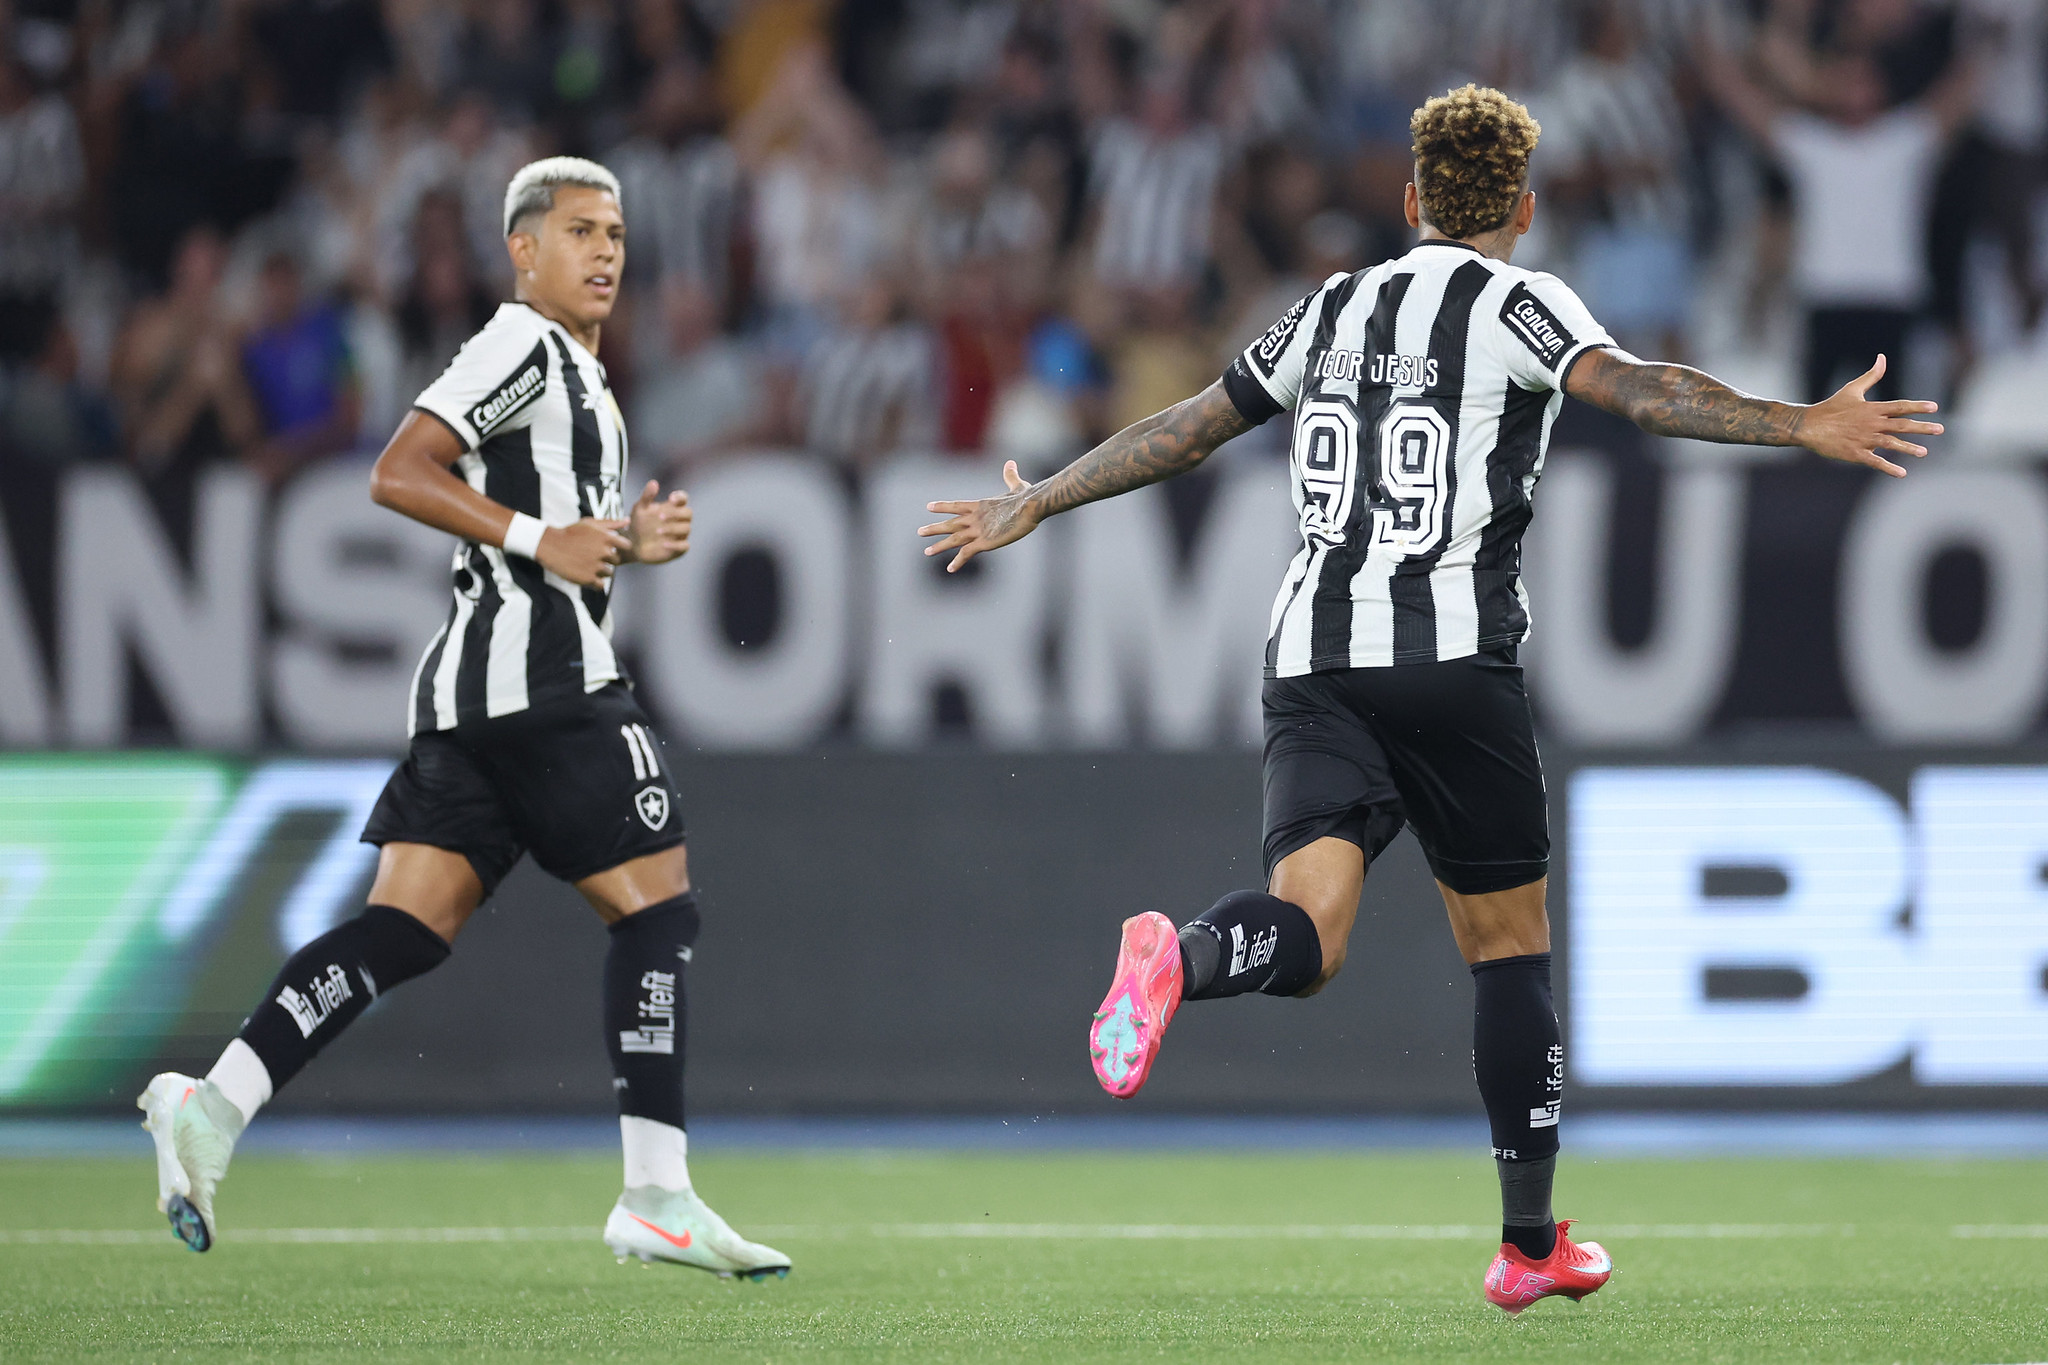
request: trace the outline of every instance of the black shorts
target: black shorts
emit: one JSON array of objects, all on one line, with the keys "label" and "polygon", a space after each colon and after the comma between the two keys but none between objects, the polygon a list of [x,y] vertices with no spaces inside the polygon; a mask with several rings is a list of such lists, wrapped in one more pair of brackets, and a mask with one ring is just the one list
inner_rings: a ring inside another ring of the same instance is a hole
[{"label": "black shorts", "polygon": [[1549,848],[1545,791],[1522,673],[1511,648],[1440,663],[1351,669],[1269,680],[1264,685],[1264,856],[1268,877],[1282,859],[1322,837],[1339,837],[1362,847],[1370,863],[1407,823],[1412,826],[1437,879],[1461,894],[1484,894],[1530,883],[1547,875]]},{"label": "black shorts", "polygon": [[489,894],[528,849],[545,872],[572,883],[620,864],[685,842],[680,799],[649,721],[625,685],[615,682],[579,698],[443,731],[416,733],[406,758],[388,782],[360,837],[367,843],[417,842],[465,855]]}]

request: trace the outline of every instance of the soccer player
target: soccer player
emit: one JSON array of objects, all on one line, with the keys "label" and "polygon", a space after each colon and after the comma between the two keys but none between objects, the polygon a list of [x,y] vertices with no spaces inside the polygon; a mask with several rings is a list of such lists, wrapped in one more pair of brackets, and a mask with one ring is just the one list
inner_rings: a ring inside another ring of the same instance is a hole
[{"label": "soccer player", "polygon": [[921,528],[930,555],[955,550],[949,570],[1027,535],[1047,517],[1187,472],[1228,439],[1292,409],[1291,474],[1302,542],[1277,596],[1265,658],[1264,890],[1236,890],[1181,928],[1154,911],[1125,920],[1112,986],[1088,1034],[1096,1076],[1112,1096],[1135,1096],[1181,1003],[1246,994],[1313,995],[1341,968],[1369,863],[1405,825],[1413,828],[1440,886],[1454,937],[1475,978],[1474,1072],[1488,1114],[1502,1195],[1504,1241],[1484,1280],[1487,1298],[1512,1314],[1548,1294],[1579,1298],[1606,1283],[1612,1262],[1596,1243],[1574,1244],[1551,1208],[1565,1054],[1551,1001],[1545,792],[1517,651],[1530,626],[1519,553],[1551,427],[1566,392],[1666,437],[1807,448],[1829,458],[1903,475],[1883,452],[1924,455],[1909,436],[1938,433],[1931,402],[1866,402],[1885,360],[1824,401],[1806,407],[1747,396],[1692,368],[1643,361],[1620,350],[1561,281],[1510,264],[1536,209],[1527,170],[1540,130],[1525,108],[1497,91],[1468,86],[1427,102],[1412,118],[1414,173],[1405,213],[1421,240],[1405,257],[1327,282],[1288,311],[1204,392],[1124,430],[1049,479],[1028,485],[1007,465],[1004,496],[928,505],[946,519]]},{"label": "soccer player", "polygon": [[626,250],[618,180],[598,163],[558,156],[524,166],[507,187],[503,222],[518,300],[504,305],[418,400],[374,466],[370,494],[376,502],[456,537],[451,616],[426,649],[413,685],[409,754],[388,783],[361,837],[381,850],[367,910],[296,951],[205,1079],[159,1074],[138,1101],[156,1144],[161,1207],[180,1240],[203,1252],[215,1237],[214,1196],[236,1141],[262,1105],[381,994],[436,967],[471,914],[527,850],[545,871],[575,885],[610,928],[602,999],[624,1150],[625,1188],[602,1233],[612,1252],[750,1277],[787,1273],[788,1257],[740,1237],[694,1193],[687,1169],[683,1095],[684,973],[700,923],[687,871],[679,793],[610,643],[609,590],[619,565],[668,563],[687,550],[692,515],[685,495],[647,483],[629,510],[623,503],[628,440],[596,349],[618,291]]}]

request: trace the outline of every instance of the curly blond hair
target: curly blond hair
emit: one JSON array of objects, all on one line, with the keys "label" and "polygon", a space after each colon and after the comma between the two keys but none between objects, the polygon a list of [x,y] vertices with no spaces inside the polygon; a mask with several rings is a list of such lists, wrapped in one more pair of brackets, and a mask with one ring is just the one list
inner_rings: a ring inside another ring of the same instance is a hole
[{"label": "curly blond hair", "polygon": [[1527,108],[1496,89],[1469,84],[1426,101],[1410,118],[1416,182],[1424,220],[1451,238],[1466,238],[1495,230],[1507,224],[1527,183],[1530,158],[1542,130]]}]

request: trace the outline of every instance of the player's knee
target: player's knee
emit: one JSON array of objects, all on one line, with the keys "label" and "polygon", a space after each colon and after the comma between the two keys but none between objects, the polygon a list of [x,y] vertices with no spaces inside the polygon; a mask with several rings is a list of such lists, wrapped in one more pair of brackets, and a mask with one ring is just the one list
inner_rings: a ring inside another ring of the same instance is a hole
[{"label": "player's knee", "polygon": [[1345,960],[1346,950],[1341,944],[1332,949],[1326,943],[1323,964],[1315,979],[1304,989],[1296,993],[1295,998],[1306,998],[1317,994],[1329,984],[1340,971]]},{"label": "player's knee", "polygon": [[1295,998],[1305,998],[1319,992],[1333,980],[1344,964],[1348,950],[1348,941],[1354,915],[1341,907],[1307,904],[1304,909],[1315,926],[1321,953],[1321,965],[1316,975],[1307,987],[1295,993]]},{"label": "player's knee", "polygon": [[612,922],[614,930],[630,924],[636,932],[660,932],[672,937],[683,948],[693,947],[701,928],[701,917],[694,892],[686,890],[681,894],[656,902],[622,910]]}]

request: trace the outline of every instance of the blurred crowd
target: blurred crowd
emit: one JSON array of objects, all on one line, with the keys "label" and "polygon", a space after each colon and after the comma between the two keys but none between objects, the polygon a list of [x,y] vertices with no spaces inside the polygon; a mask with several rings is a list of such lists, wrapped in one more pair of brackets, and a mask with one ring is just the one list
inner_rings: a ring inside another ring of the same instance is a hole
[{"label": "blurred crowd", "polygon": [[853,467],[904,449],[1010,455],[1038,468],[1213,381],[1230,355],[1320,279],[1406,250],[1407,115],[1424,96],[1473,79],[1524,98],[1541,120],[1538,227],[1517,260],[1562,274],[1632,350],[1697,360],[1707,314],[1737,343],[1783,335],[1805,396],[1817,396],[1882,351],[1934,336],[1949,388],[1965,384],[1984,337],[2030,333],[2043,303],[2032,245],[2048,111],[2044,0],[14,0],[0,15],[0,459],[125,461],[154,480],[234,459],[277,481],[311,461],[378,448],[414,397],[511,290],[498,212],[509,174],[530,158],[560,151],[600,157],[620,175],[629,227],[627,287],[602,349],[641,458],[657,467],[765,445],[800,446]]}]

